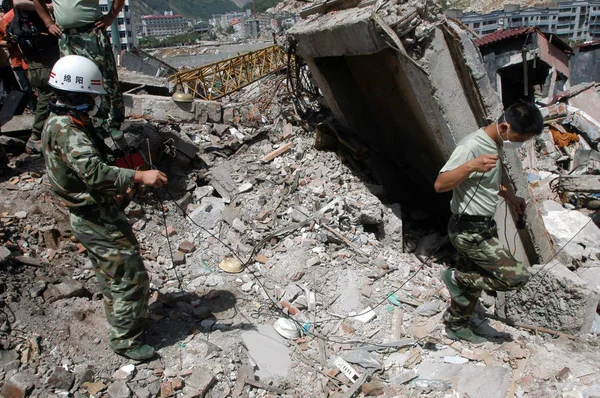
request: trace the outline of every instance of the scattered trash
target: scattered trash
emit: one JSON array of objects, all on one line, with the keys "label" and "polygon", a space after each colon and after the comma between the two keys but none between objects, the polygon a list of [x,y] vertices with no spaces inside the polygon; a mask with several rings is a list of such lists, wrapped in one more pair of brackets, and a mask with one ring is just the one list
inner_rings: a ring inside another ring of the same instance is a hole
[{"label": "scattered trash", "polygon": [[359,375],[353,367],[346,361],[344,359],[340,357],[336,357],[335,361],[334,359],[334,364],[347,378],[353,382],[356,382],[360,377]]},{"label": "scattered trash", "polygon": [[368,307],[363,310],[357,314],[355,313],[350,313],[349,315],[355,319],[363,323],[367,323],[373,319],[377,316],[375,312],[370,308],[372,307]]},{"label": "scattered trash", "polygon": [[300,337],[300,333],[298,329],[297,324],[293,321],[287,318],[280,318],[275,321],[274,326],[275,330],[283,337],[287,339],[296,339]]},{"label": "scattered trash", "polygon": [[457,364],[461,364],[468,363],[469,361],[469,359],[461,357],[455,356],[444,356],[444,362],[446,363]]},{"label": "scattered trash", "polygon": [[[243,268],[242,264],[237,258],[233,257],[225,257],[219,264],[219,268],[224,271],[228,273],[238,273],[242,272],[244,268]],[[211,271],[212,273],[212,268]]]},{"label": "scattered trash", "polygon": [[382,365],[379,361],[376,355],[365,350],[359,349],[355,349],[349,351],[342,356],[347,362],[359,365],[364,368],[369,369],[381,369]]}]

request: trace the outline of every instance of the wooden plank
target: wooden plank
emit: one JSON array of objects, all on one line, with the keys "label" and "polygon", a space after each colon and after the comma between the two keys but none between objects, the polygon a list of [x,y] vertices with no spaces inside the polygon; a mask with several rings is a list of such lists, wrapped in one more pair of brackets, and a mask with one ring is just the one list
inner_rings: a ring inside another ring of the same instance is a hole
[{"label": "wooden plank", "polygon": [[556,188],[560,191],[577,192],[596,193],[600,193],[600,176],[596,175],[584,175],[580,176],[576,176],[560,177]]},{"label": "wooden plank", "polygon": [[265,156],[262,160],[264,162],[268,162],[288,151],[292,148],[293,144],[293,143],[289,142],[282,145],[277,149],[271,152]]},{"label": "wooden plank", "polygon": [[392,340],[400,340],[403,336],[403,320],[404,310],[399,307],[395,307],[392,317],[392,326],[391,331],[392,337],[391,335]]}]

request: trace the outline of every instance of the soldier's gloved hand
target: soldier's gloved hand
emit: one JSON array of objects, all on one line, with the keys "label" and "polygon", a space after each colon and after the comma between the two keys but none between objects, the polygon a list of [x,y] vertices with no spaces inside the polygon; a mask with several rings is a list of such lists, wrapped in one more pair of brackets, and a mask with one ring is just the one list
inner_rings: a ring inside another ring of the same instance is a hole
[{"label": "soldier's gloved hand", "polygon": [[155,188],[161,187],[163,185],[167,184],[168,180],[166,174],[158,170],[154,170],[140,171],[135,171],[134,182],[140,182],[145,185],[154,187]]}]

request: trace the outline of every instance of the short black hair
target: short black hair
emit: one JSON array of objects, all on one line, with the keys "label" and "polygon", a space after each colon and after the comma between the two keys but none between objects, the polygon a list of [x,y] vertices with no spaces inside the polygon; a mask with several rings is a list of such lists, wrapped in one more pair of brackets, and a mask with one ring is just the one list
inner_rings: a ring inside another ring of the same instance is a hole
[{"label": "short black hair", "polygon": [[518,134],[525,135],[531,134],[540,135],[543,131],[543,117],[540,111],[536,105],[532,103],[520,102],[509,107],[499,119],[509,123],[512,131]]},{"label": "short black hair", "polygon": [[13,0],[3,0],[2,3],[2,11],[6,13],[13,9]]}]

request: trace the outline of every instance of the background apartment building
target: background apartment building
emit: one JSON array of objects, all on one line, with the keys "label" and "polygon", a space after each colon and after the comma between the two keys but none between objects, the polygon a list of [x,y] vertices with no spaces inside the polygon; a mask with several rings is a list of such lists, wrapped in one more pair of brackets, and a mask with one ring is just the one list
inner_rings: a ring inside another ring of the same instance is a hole
[{"label": "background apartment building", "polygon": [[460,10],[448,10],[446,15],[459,19],[479,35],[485,35],[500,29],[535,26],[546,32],[555,34],[562,39],[577,42],[600,39],[600,1],[569,1],[563,2],[538,4],[534,7],[522,9],[517,4],[505,5],[504,9],[485,14],[471,13],[464,13]]},{"label": "background apartment building", "polygon": [[172,11],[164,12],[164,15],[148,15],[142,17],[142,36],[169,36],[184,33],[191,29],[187,20],[183,15],[175,14]]},{"label": "background apartment building", "polygon": [[[125,4],[116,21],[117,27],[115,34],[118,34],[119,39],[118,43],[114,43],[113,37],[113,30],[108,28],[107,32],[114,47],[120,50],[130,50],[137,45],[132,20],[130,5],[130,0],[125,0]],[[99,0],[100,8],[103,13],[108,13],[112,2],[108,0]]]},{"label": "background apartment building", "polygon": [[209,21],[210,24],[216,28],[220,28],[224,30],[231,26],[232,26],[232,22],[236,22],[239,20],[244,21],[251,16],[252,10],[248,9],[243,12],[231,12],[224,14],[218,14],[212,15],[212,17]]}]

